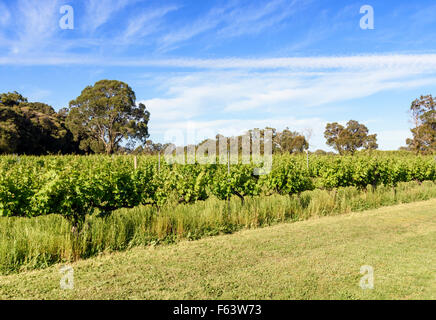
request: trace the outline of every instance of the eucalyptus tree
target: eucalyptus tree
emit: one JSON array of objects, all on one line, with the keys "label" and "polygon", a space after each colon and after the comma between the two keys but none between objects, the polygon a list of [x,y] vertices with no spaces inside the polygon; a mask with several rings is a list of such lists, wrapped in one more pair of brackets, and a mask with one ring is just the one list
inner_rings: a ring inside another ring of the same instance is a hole
[{"label": "eucalyptus tree", "polygon": [[95,152],[105,152],[112,155],[119,148],[122,141],[129,143],[134,143],[138,142],[145,143],[149,136],[148,129],[148,123],[150,115],[143,103],[136,104],[136,97],[134,91],[126,83],[115,80],[102,80],[97,82],[92,86],[87,86],[76,99],[71,101],[66,122],[68,127],[73,134],[76,140],[80,140],[80,147],[84,150],[91,150]]}]

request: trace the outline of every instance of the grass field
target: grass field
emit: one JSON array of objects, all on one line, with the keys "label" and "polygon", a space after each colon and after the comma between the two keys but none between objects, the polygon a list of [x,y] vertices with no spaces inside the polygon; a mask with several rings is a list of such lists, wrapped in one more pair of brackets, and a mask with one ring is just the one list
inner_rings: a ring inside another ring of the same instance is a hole
[{"label": "grass field", "polygon": [[[196,241],[185,241],[174,245],[134,248],[124,252],[108,254],[71,264],[74,269],[74,290],[60,290],[60,264],[41,270],[32,271],[0,277],[0,299],[258,299],[436,299],[436,199],[339,216],[318,218],[294,223],[284,223],[265,228],[241,231],[235,234],[207,238]],[[363,290],[359,287],[360,269],[364,264],[374,267],[374,289]]]}]

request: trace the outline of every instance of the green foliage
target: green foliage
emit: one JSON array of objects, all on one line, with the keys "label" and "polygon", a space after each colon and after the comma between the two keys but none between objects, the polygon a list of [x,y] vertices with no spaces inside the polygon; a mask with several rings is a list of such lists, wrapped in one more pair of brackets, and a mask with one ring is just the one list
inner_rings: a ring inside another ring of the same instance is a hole
[{"label": "green foliage", "polygon": [[410,153],[391,153],[377,152],[369,154],[363,152],[352,156],[311,156],[308,169],[305,156],[285,155],[275,155],[271,173],[260,176],[253,175],[256,164],[232,164],[228,173],[227,165],[214,164],[202,165],[197,163],[187,165],[167,164],[162,157],[160,168],[157,156],[138,156],[136,171],[133,156],[68,156],[24,157],[6,156],[0,157],[0,216],[13,216],[32,217],[40,215],[59,214],[80,225],[88,214],[106,215],[119,208],[127,208],[148,204],[160,207],[182,203],[191,203],[205,200],[212,196],[222,200],[237,196],[243,200],[248,197],[277,194],[284,195],[291,195],[314,189],[329,189],[352,186],[363,189],[370,185],[374,188],[381,185],[395,187],[399,182],[436,180],[436,162],[432,156],[416,156]]},{"label": "green foliage", "polygon": [[274,156],[275,161],[271,173],[262,177],[262,181],[264,182],[264,189],[267,194],[277,193],[280,194],[290,194],[300,193],[304,191],[313,189],[312,179],[304,161],[301,161],[305,158],[300,157]]},{"label": "green foliage", "polygon": [[29,101],[24,97],[22,95],[15,91],[16,92],[1,93],[0,96],[0,104],[4,105],[5,106],[10,107],[18,105],[21,103]]},{"label": "green foliage", "polygon": [[273,144],[277,149],[274,151],[278,151],[284,153],[301,153],[309,149],[309,144],[305,137],[297,132],[291,131],[287,128],[281,132],[277,132],[276,136],[273,139]]},{"label": "green foliage", "polygon": [[327,145],[332,146],[336,150],[342,155],[348,153],[354,154],[358,150],[362,148],[367,149],[378,149],[376,134],[368,135],[368,129],[365,125],[361,124],[354,120],[350,120],[345,127],[341,125],[336,122],[327,124],[326,129],[324,134],[327,141],[326,140]]},{"label": "green foliage", "polygon": [[37,102],[30,102],[17,92],[0,94],[0,154],[12,154],[10,153],[39,155],[59,153],[75,153],[79,152],[78,143],[73,142],[73,137],[70,131],[66,128],[64,115],[56,113],[52,107],[46,104]]},{"label": "green foliage", "polygon": [[154,245],[161,243],[172,243],[182,239],[192,240],[204,237],[233,232],[245,228],[254,228],[283,222],[297,221],[315,217],[339,214],[428,199],[436,197],[436,182],[426,181],[421,184],[417,182],[399,183],[394,193],[390,186],[381,186],[374,190],[370,188],[363,190],[353,187],[339,188],[332,190],[315,190],[293,195],[279,195],[248,197],[244,203],[233,197],[228,203],[212,197],[204,201],[174,206],[170,204],[161,208],[149,206],[139,206],[132,209],[121,209],[108,216],[87,215],[80,232],[75,235],[71,233],[71,225],[58,215],[41,216],[30,219],[11,217],[0,217],[0,273],[9,273],[27,269],[43,268],[52,264],[91,257],[101,253],[128,249],[135,246]]},{"label": "green foliage", "polygon": [[[277,129],[269,127],[265,127],[265,129],[261,129],[257,128],[249,130],[242,135],[230,137],[226,137],[220,134],[216,135],[215,140],[209,139],[204,140],[197,145],[198,148],[206,143],[216,143],[216,153],[219,157],[219,141],[224,141],[229,149],[231,144],[237,142],[238,146],[238,152],[242,154],[243,139],[245,138],[248,143],[248,148],[251,152],[251,146],[256,143],[258,143],[262,154],[265,150],[266,139],[271,139],[270,143],[272,146],[272,152],[275,154],[281,154],[285,153],[290,154],[302,153],[309,148],[309,143],[303,135],[295,131],[292,131],[287,128],[282,131],[278,131]],[[154,146],[154,144],[150,142],[148,148],[144,147],[145,151],[151,147],[152,150],[158,147],[162,148],[161,144]],[[268,131],[272,134],[268,138]],[[144,152],[148,154],[153,154],[150,152]]]},{"label": "green foliage", "polygon": [[132,89],[124,82],[113,80],[101,80],[83,90],[80,96],[70,102],[70,109],[66,120],[68,127],[74,135],[75,139],[80,142],[80,147],[84,150],[91,150],[98,153],[104,151],[108,154],[112,154],[119,148],[119,144],[123,139],[131,143],[138,141],[145,143],[149,135],[148,130],[149,113],[143,104],[135,105],[136,96]]},{"label": "green foliage", "polygon": [[407,139],[406,143],[407,143],[409,149],[422,154],[433,154],[436,150],[436,102],[431,95],[427,95],[413,101],[410,109],[412,114],[412,120],[415,124],[415,128],[411,129],[413,135],[413,139]]}]

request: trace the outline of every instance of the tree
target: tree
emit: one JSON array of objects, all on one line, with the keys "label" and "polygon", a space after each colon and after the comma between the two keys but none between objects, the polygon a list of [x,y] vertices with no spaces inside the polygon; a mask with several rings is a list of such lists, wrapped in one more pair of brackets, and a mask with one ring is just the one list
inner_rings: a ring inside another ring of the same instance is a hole
[{"label": "tree", "polygon": [[281,132],[278,132],[276,137],[273,141],[277,142],[278,148],[280,152],[284,152],[292,154],[293,153],[301,153],[308,149],[309,145],[305,137],[297,132],[291,131],[287,128]]},{"label": "tree", "polygon": [[227,145],[227,149],[229,149],[231,144],[230,139],[232,139],[238,143],[238,151],[240,155],[242,152],[242,147],[243,137],[249,141],[249,151],[253,152],[252,148],[254,143],[259,143],[261,155],[264,153],[265,147],[265,140],[268,136],[267,131],[271,131],[272,143],[272,153],[299,153],[303,152],[309,148],[309,145],[305,137],[301,134],[295,131],[291,131],[287,128],[281,132],[274,128],[268,127],[264,129],[257,128],[248,130],[244,135],[242,135],[231,137],[226,137],[220,134],[216,135],[215,140],[205,139],[196,146],[201,147],[204,143],[214,141],[216,144],[216,151],[219,156],[219,141],[224,141]]},{"label": "tree", "polygon": [[124,82],[113,80],[101,80],[83,90],[80,96],[70,102],[70,106],[67,118],[67,123],[68,127],[74,135],[74,138],[81,141],[80,147],[84,150],[92,150],[96,152],[105,152],[112,155],[119,147],[123,139],[129,143],[140,142],[145,143],[149,136],[148,131],[148,123],[150,114],[146,109],[145,105],[141,103],[137,106],[135,103],[136,98],[133,90]]},{"label": "tree", "polygon": [[318,155],[322,156],[329,155],[334,155],[334,153],[330,151],[331,152],[324,151],[326,150],[318,149],[314,152],[313,153],[314,155]]},{"label": "tree", "polygon": [[345,129],[343,126],[336,122],[332,123],[328,123],[325,130],[324,135],[327,140],[326,143],[327,145],[331,146],[341,154],[345,153],[344,152],[343,148],[344,144],[344,136],[343,131],[344,133]]},{"label": "tree", "polygon": [[1,105],[9,107],[16,106],[23,102],[28,102],[27,98],[23,97],[22,95],[15,91],[14,92],[2,93],[0,95],[0,103]]},{"label": "tree", "polygon": [[160,144],[162,143],[155,143],[151,140],[147,140],[144,145],[138,147],[132,152],[135,154],[158,155],[156,154],[162,153],[166,150],[165,149],[171,145],[170,143]]},{"label": "tree", "polygon": [[426,96],[422,96],[418,99],[412,102],[410,110],[411,112],[412,120],[415,126],[411,131],[413,135],[413,138],[406,141],[409,149],[415,151],[416,153],[429,154],[433,153],[436,149],[436,102],[431,94]]},{"label": "tree", "polygon": [[0,153],[13,153],[22,154],[41,155],[53,153],[78,153],[78,144],[73,141],[73,137],[70,131],[66,128],[65,119],[62,115],[57,113],[52,107],[46,104],[38,102],[28,102],[27,98],[16,92],[0,94]]},{"label": "tree", "polygon": [[350,120],[345,127],[336,122],[327,124],[324,134],[327,145],[331,146],[341,154],[349,153],[354,154],[359,148],[370,149],[377,149],[378,147],[376,134],[368,135],[368,128],[364,125],[354,120]]}]

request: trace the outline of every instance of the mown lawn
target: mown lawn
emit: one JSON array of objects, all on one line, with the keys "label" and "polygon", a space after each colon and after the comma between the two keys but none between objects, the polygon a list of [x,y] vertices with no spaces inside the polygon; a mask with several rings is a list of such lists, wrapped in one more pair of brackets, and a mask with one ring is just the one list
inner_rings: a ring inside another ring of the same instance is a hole
[{"label": "mown lawn", "polygon": [[[258,299],[436,299],[436,200],[431,200],[339,216],[319,218],[301,222],[280,224],[272,227],[242,231],[232,235],[219,236],[165,246],[134,248],[125,252],[109,254],[71,264],[74,269],[74,290],[60,290],[60,264],[46,269],[4,276],[0,276],[0,299]],[[359,287],[360,269],[364,264],[374,267],[374,289],[363,290]]]}]

